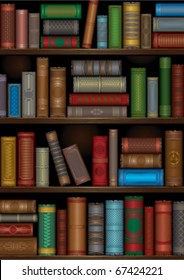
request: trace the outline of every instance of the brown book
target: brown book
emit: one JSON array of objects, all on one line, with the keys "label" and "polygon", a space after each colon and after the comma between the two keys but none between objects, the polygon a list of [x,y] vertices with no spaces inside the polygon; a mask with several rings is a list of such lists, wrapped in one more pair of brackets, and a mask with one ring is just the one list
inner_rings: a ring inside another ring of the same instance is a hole
[{"label": "brown book", "polygon": [[151,14],[141,14],[141,48],[151,48],[152,39],[151,35],[152,37],[151,20]]},{"label": "brown book", "polygon": [[184,33],[182,32],[153,32],[152,35],[152,48],[184,48]]},{"label": "brown book", "polygon": [[80,152],[77,145],[75,144],[61,150],[63,153],[67,163],[72,175],[76,185],[79,185],[89,181],[91,179]]},{"label": "brown book", "polygon": [[118,129],[109,129],[109,186],[114,187],[116,187],[118,183],[117,184],[118,178],[117,180],[118,162]]},{"label": "brown book", "polygon": [[20,10],[16,10],[16,48],[23,49],[28,47],[28,10],[24,10],[22,9]]},{"label": "brown book", "polygon": [[68,255],[86,255],[87,253],[86,239],[87,227],[86,221],[87,203],[87,199],[84,197],[68,197],[67,199],[68,223],[67,222],[68,228],[68,246],[67,251]]},{"label": "brown book", "polygon": [[172,107],[172,117],[184,117],[184,65],[182,64],[173,64],[172,67]]},{"label": "brown book", "polygon": [[9,213],[7,214],[13,213],[17,213],[15,214],[22,213],[36,213],[36,200],[23,200],[17,199],[19,200],[0,200],[0,213]]},{"label": "brown book", "polygon": [[162,138],[158,137],[127,137],[129,138],[123,137],[121,140],[121,152],[124,153],[149,153],[147,154],[154,153],[162,153]]},{"label": "brown book", "polygon": [[121,154],[120,157],[120,168],[161,168],[162,166],[162,154]]},{"label": "brown book", "polygon": [[40,14],[38,13],[29,13],[29,48],[39,48],[40,34]]},{"label": "brown book", "polygon": [[1,43],[1,48],[14,48],[15,46],[15,4],[1,4],[1,8],[0,6],[1,11],[1,15],[0,20],[1,20],[0,25]]},{"label": "brown book", "polygon": [[145,208],[144,206],[144,254],[147,255],[154,255],[154,207],[150,206],[146,206]]},{"label": "brown book", "polygon": [[37,57],[37,72],[36,70],[37,75],[37,117],[48,117],[49,112],[48,111],[48,58]]},{"label": "brown book", "polygon": [[67,243],[67,213],[66,209],[60,209],[58,210],[57,211],[57,255],[66,255]]},{"label": "brown book", "polygon": [[165,185],[173,187],[176,186],[178,187],[183,185],[183,131],[179,131],[173,130],[175,131],[165,131]]},{"label": "brown book", "polygon": [[25,238],[17,237],[1,237],[0,240],[0,255],[8,256],[19,255],[37,255],[37,238],[35,237],[23,237]]},{"label": "brown book", "polygon": [[51,67],[50,70],[50,116],[53,117],[65,117],[66,115],[66,68],[64,67]]}]

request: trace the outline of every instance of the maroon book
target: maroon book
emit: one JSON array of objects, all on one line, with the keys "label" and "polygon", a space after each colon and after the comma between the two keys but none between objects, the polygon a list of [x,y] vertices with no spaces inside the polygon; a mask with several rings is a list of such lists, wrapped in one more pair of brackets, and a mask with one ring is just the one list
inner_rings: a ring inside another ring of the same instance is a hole
[{"label": "maroon book", "polygon": [[57,255],[66,255],[67,247],[67,211],[64,209],[60,210],[57,210]]},{"label": "maroon book", "polygon": [[152,47],[155,48],[184,48],[184,33],[182,32],[153,32],[152,35]]},{"label": "maroon book", "polygon": [[21,10],[16,10],[16,48],[22,49],[23,48],[27,48],[28,46],[28,10],[19,9]]},{"label": "maroon book", "polygon": [[172,117],[184,117],[184,65],[182,64],[173,64],[172,67]]},{"label": "maroon book", "polygon": [[33,224],[31,223],[0,223],[0,237],[5,236],[9,237],[12,236],[33,236]]},{"label": "maroon book", "polygon": [[0,19],[0,25],[1,43],[1,48],[14,48],[15,46],[15,4],[1,4],[0,8],[1,12]]},{"label": "maroon book", "polygon": [[147,255],[153,255],[154,253],[154,207],[145,207],[144,210],[144,254]]}]

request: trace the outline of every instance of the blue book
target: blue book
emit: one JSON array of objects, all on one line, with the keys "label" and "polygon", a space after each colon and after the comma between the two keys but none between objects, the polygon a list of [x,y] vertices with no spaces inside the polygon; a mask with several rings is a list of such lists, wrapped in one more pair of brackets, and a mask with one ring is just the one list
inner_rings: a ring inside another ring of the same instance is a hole
[{"label": "blue book", "polygon": [[8,84],[8,117],[18,118],[21,117],[21,108],[20,104],[21,98],[21,84]]},{"label": "blue book", "polygon": [[97,18],[97,48],[107,48],[107,28],[108,30],[107,21],[107,15],[98,15]]},{"label": "blue book", "polygon": [[176,16],[180,17],[184,16],[184,3],[156,3],[155,10],[156,8],[156,16]]},{"label": "blue book", "polygon": [[152,118],[158,117],[158,77],[147,77],[147,117]]},{"label": "blue book", "polygon": [[151,169],[143,168],[134,168],[136,169],[130,168],[122,168],[118,169],[118,186],[142,186],[140,187],[147,186],[163,186],[164,184],[164,169],[159,169],[155,168]]}]

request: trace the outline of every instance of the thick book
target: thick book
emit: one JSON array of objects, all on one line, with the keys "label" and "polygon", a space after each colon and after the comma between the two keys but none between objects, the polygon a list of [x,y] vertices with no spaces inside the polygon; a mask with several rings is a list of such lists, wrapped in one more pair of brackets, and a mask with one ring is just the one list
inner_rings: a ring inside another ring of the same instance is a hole
[{"label": "thick book", "polygon": [[159,62],[159,97],[160,95],[159,102],[159,111],[160,117],[165,117],[163,118],[171,117],[171,57],[160,57]]},{"label": "thick book", "polygon": [[56,240],[57,247],[56,245],[57,251],[57,255],[66,255],[67,251],[67,210],[65,209],[58,209],[56,212],[56,235],[57,241]]},{"label": "thick book", "polygon": [[121,152],[124,153],[143,153],[141,154],[148,153],[148,154],[155,153],[162,153],[162,138],[158,137],[122,137],[121,140]]},{"label": "thick book", "polygon": [[166,130],[165,133],[165,184],[166,186],[175,187],[179,187],[183,186],[183,131],[179,130]]},{"label": "thick book", "polygon": [[162,166],[162,154],[141,154],[137,153],[139,154],[121,154],[120,157],[120,168],[161,168]]},{"label": "thick book", "polygon": [[118,168],[118,129],[109,129],[109,186],[112,187],[117,187],[118,176],[117,172]]},{"label": "thick book", "polygon": [[19,49],[24,49],[28,47],[28,10],[22,9],[16,9],[16,48]]},{"label": "thick book", "polygon": [[99,0],[89,0],[88,3],[88,7],[86,19],[84,31],[84,33],[82,45],[83,48],[91,48],[92,46],[93,37],[96,20],[98,5]]},{"label": "thick book", "polygon": [[22,213],[36,213],[36,200],[25,200],[20,199],[12,200],[7,200],[3,199],[5,200],[0,200],[0,213],[4,213],[3,214],[7,213],[8,214],[15,213],[19,214],[18,213],[24,214]]},{"label": "thick book", "polygon": [[36,74],[35,72],[22,72],[22,117],[25,118],[34,118],[36,115],[36,76],[35,78]]},{"label": "thick book", "polygon": [[145,206],[144,209],[144,255],[154,255],[154,207],[150,206]]},{"label": "thick book", "polygon": [[12,136],[1,136],[1,187],[15,187],[16,185],[16,163],[17,159],[16,154],[16,137]]},{"label": "thick book", "polygon": [[108,117],[127,117],[127,106],[67,106],[67,117]]},{"label": "thick book", "polygon": [[78,36],[70,36],[63,35],[59,36],[41,36],[40,41],[40,47],[43,48],[79,48],[80,46],[80,37]]},{"label": "thick book", "polygon": [[41,19],[81,19],[82,13],[82,5],[80,4],[41,4]]},{"label": "thick book", "polygon": [[0,74],[0,101],[1,99],[0,106],[0,117],[6,117],[7,115],[7,75],[5,74]]},{"label": "thick book", "polygon": [[48,58],[46,57],[37,57],[37,61],[36,80],[37,87],[36,91],[37,97],[36,103],[37,109],[37,117],[48,117],[49,113],[48,100],[48,88],[49,74],[48,70],[49,66],[48,63]]},{"label": "thick book", "polygon": [[172,242],[173,255],[177,255],[179,256],[184,255],[184,201],[173,201],[173,207],[172,211],[173,223],[172,231],[173,243]]},{"label": "thick book", "polygon": [[5,4],[5,3],[0,5],[1,12],[0,23],[1,44],[1,48],[7,48],[7,49],[11,48],[15,48],[15,8],[15,4]]},{"label": "thick book", "polygon": [[153,32],[184,32],[184,17],[153,17]]},{"label": "thick book", "polygon": [[171,80],[172,88],[171,96],[172,100],[172,117],[184,117],[184,105],[183,107],[184,101],[184,64],[172,64],[172,82]]},{"label": "thick book", "polygon": [[108,47],[111,48],[122,48],[122,6],[120,5],[109,5],[108,8]]},{"label": "thick book", "polygon": [[108,47],[108,19],[107,15],[97,15],[97,48],[103,49]]},{"label": "thick book", "polygon": [[57,19],[53,20],[49,19],[47,20],[43,20],[43,35],[78,35],[79,33],[79,20],[55,20]]},{"label": "thick book", "polygon": [[37,238],[35,237],[26,237],[22,238],[18,237],[1,237],[0,240],[0,255],[7,256],[14,256],[19,255],[17,256],[26,255],[31,255],[29,256],[37,255]]},{"label": "thick book", "polygon": [[184,48],[184,32],[179,32],[181,33],[175,32],[153,32],[152,37],[152,48]]},{"label": "thick book", "polygon": [[15,118],[20,118],[21,116],[21,84],[17,84],[9,83],[8,86],[8,117]]},{"label": "thick book", "polygon": [[45,147],[37,147],[36,150],[36,187],[48,187],[49,185],[49,148]]},{"label": "thick book", "polygon": [[145,49],[149,48],[147,49],[151,48],[152,40],[152,24],[151,19],[152,21],[152,15],[150,14],[141,14],[141,48]]},{"label": "thick book", "polygon": [[165,17],[183,17],[184,15],[184,3],[156,3],[155,8],[155,10],[156,16],[160,17],[164,16]]},{"label": "thick book", "polygon": [[118,186],[137,186],[146,187],[150,186],[155,187],[161,186],[160,187],[164,185],[164,169],[152,168],[149,169],[145,168],[119,168],[118,171]]},{"label": "thick book", "polygon": [[158,117],[158,77],[147,77],[147,117],[150,118],[154,118]]},{"label": "thick book", "polygon": [[38,220],[38,215],[36,214],[0,214],[0,223],[36,223]]},{"label": "thick book", "polygon": [[39,48],[40,42],[40,14],[38,13],[29,13],[29,17],[28,30],[29,39],[28,40],[29,44],[29,48]]},{"label": "thick book", "polygon": [[33,224],[31,223],[0,223],[0,237],[16,237],[20,236],[22,237],[33,236]]}]

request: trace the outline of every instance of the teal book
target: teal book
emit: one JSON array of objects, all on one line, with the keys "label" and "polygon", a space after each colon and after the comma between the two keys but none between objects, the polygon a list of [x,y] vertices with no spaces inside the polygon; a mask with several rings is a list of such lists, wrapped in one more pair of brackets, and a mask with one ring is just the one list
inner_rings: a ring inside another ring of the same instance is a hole
[{"label": "teal book", "polygon": [[122,6],[118,5],[109,5],[108,10],[108,34],[109,32],[108,41],[108,47],[111,48],[122,48]]}]

